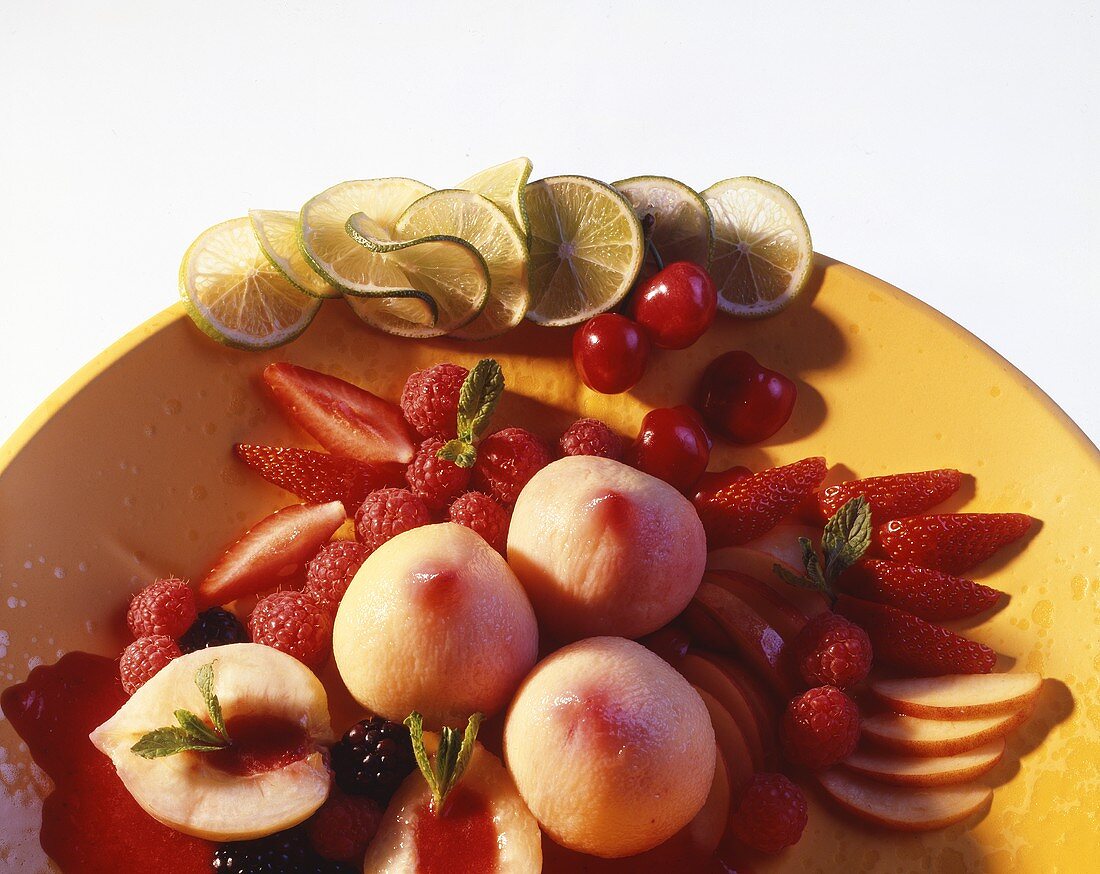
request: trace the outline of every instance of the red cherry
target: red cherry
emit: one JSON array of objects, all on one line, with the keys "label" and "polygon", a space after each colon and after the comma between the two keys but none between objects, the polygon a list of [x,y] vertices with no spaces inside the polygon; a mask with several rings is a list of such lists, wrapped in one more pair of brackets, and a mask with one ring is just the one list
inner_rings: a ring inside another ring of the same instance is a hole
[{"label": "red cherry", "polygon": [[727,486],[752,475],[752,471],[748,468],[743,466],[735,466],[722,471],[707,472],[702,475],[695,485],[695,503],[704,502]]},{"label": "red cherry", "polygon": [[638,324],[619,314],[605,313],[592,318],[578,329],[573,338],[573,353],[576,370],[586,385],[596,391],[607,394],[621,393],[634,386],[644,374],[650,350],[650,341],[646,333]]},{"label": "red cherry", "polygon": [[722,355],[713,360],[704,371],[696,396],[696,404],[708,426],[735,443],[748,444],[759,442],[775,434],[790,418],[796,399],[797,391],[794,382],[782,374],[764,367],[748,352],[734,351]]},{"label": "red cherry", "polygon": [[638,436],[631,448],[630,458],[634,466],[646,473],[666,481],[682,492],[687,492],[705,471],[710,455],[710,439],[696,412],[690,408],[681,406],[674,408],[659,408],[650,411],[643,419]]},{"label": "red cherry", "polygon": [[701,337],[713,322],[717,309],[717,295],[714,283],[707,271],[698,265],[688,261],[677,261],[669,264],[642,284],[632,295],[631,313],[637,322],[645,328],[656,346],[668,349],[681,349],[689,347]]}]

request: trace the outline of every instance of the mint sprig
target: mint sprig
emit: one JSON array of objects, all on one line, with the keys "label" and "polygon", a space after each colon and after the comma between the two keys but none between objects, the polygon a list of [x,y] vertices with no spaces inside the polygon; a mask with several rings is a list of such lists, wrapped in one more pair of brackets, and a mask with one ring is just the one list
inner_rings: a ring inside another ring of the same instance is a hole
[{"label": "mint sprig", "polygon": [[476,460],[476,444],[487,427],[493,412],[504,390],[505,382],[501,366],[493,359],[482,359],[468,374],[461,387],[457,415],[457,437],[447,442],[438,452],[439,458],[451,461],[461,468],[472,468]]},{"label": "mint sprig", "polygon": [[870,504],[861,495],[846,502],[826,523],[822,538],[823,568],[811,541],[804,537],[799,538],[803,555],[804,575],[796,575],[778,563],[773,565],[773,572],[788,584],[821,592],[834,606],[837,599],[834,583],[841,574],[860,560],[870,546],[872,533]]},{"label": "mint sprig", "polygon": [[214,682],[214,662],[202,666],[196,671],[195,683],[203,697],[213,728],[197,715],[183,708],[173,712],[178,725],[159,728],[145,734],[130,748],[133,753],[147,759],[153,759],[189,751],[208,752],[226,748],[232,743],[226,728],[219,701],[213,690]]},{"label": "mint sprig", "polygon": [[464,733],[446,726],[442,727],[439,745],[434,759],[430,761],[424,744],[422,715],[414,710],[404,721],[410,732],[415,759],[432,793],[432,808],[438,816],[442,813],[445,800],[448,794],[461,779],[469,763],[478,731],[483,718],[482,713],[476,713],[469,717]]}]

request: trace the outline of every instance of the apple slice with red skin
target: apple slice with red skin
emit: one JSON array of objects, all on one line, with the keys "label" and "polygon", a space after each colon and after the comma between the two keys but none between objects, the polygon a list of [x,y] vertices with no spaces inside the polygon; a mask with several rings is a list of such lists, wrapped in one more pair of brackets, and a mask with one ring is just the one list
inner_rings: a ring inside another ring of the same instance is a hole
[{"label": "apple slice with red skin", "polygon": [[873,824],[894,830],[915,832],[939,829],[965,819],[987,805],[992,795],[992,789],[974,784],[921,789],[893,786],[865,779],[837,766],[818,774],[818,781],[829,798],[843,809]]},{"label": "apple slice with red skin", "polygon": [[942,720],[921,718],[892,713],[883,713],[864,718],[861,724],[861,738],[879,748],[915,756],[939,757],[953,755],[975,749],[997,738],[1002,738],[1029,718],[1031,707],[1013,713],[968,719]]},{"label": "apple slice with red skin", "polygon": [[[758,721],[752,704],[738,684],[706,654],[692,652],[680,659],[674,666],[691,684],[713,696],[734,720],[744,740],[755,770],[763,770],[766,763],[765,748],[765,737],[771,739],[772,734],[764,735],[762,726]],[[737,763],[726,762],[731,767]]]},{"label": "apple slice with red skin", "polygon": [[703,578],[726,589],[746,602],[769,624],[778,631],[786,643],[790,644],[808,622],[808,618],[804,615],[788,600],[775,591],[771,586],[754,577],[739,572],[724,570],[715,570],[706,572]]},{"label": "apple slice with red skin", "polygon": [[708,710],[721,758],[726,769],[731,793],[739,796],[751,780],[756,768],[745,737],[741,730],[737,721],[718,699],[699,686],[694,686]]},{"label": "apple slice with red skin", "polygon": [[894,711],[912,716],[937,719],[967,719],[1009,713],[1031,707],[1041,690],[1042,678],[1038,673],[1003,673],[951,675],[922,678],[884,679],[873,682],[870,687],[875,696]]},{"label": "apple slice with red skin", "polygon": [[990,770],[1001,760],[1005,747],[1005,739],[997,738],[975,749],[954,755],[938,757],[921,757],[883,752],[869,748],[860,748],[842,762],[845,767],[862,776],[884,783],[903,786],[924,787],[956,784],[970,782]]},{"label": "apple slice with red skin", "polygon": [[330,452],[369,463],[395,463],[406,464],[412,460],[415,450],[414,436],[399,407],[361,388],[336,377],[284,362],[267,365],[262,377],[287,415]]},{"label": "apple slice with red skin", "polygon": [[296,504],[274,512],[247,531],[213,566],[198,587],[197,598],[201,608],[220,605],[272,588],[292,577],[343,524],[347,517],[342,502],[334,501],[323,504]]}]

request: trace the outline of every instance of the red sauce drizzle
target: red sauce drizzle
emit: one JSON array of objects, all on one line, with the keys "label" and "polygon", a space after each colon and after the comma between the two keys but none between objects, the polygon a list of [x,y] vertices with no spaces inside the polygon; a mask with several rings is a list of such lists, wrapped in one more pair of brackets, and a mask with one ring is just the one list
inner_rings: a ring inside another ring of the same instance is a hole
[{"label": "red sauce drizzle", "polygon": [[56,787],[44,801],[41,846],[63,871],[84,874],[117,874],[122,871],[163,872],[170,870],[176,874],[210,874],[214,844],[181,834],[154,820],[138,806],[117,776],[112,762],[90,744],[88,733],[111,716],[127,699],[119,680],[117,661],[76,651],[63,657],[56,665],[37,667],[24,683],[9,687],[0,698],[0,708],[27,745],[35,762],[50,776]]},{"label": "red sauce drizzle", "polygon": [[226,729],[231,739],[231,744],[227,749],[202,754],[211,765],[233,775],[244,776],[275,770],[304,758],[308,752],[309,746],[305,732],[298,726],[286,720],[266,715],[243,714],[226,720]]},{"label": "red sauce drizzle", "polygon": [[498,869],[497,835],[487,803],[482,796],[459,785],[449,793],[444,803],[442,814],[437,816],[430,803],[425,803],[416,813],[413,835],[418,859],[418,874],[490,874]]}]

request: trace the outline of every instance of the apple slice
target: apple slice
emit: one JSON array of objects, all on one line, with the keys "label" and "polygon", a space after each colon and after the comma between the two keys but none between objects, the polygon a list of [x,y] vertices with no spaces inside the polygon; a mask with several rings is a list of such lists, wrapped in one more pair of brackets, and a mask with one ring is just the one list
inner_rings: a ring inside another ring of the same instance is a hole
[{"label": "apple slice", "polygon": [[292,505],[272,513],[246,532],[214,565],[198,587],[197,596],[201,608],[221,605],[275,587],[296,573],[343,524],[347,516],[342,502],[334,501],[323,504],[304,504]]},{"label": "apple slice", "polygon": [[948,675],[934,677],[879,680],[871,683],[871,691],[895,712],[919,717],[948,719],[964,719],[1008,713],[1030,707],[1038,696],[1043,678],[1037,673],[990,673],[992,674]]},{"label": "apple slice", "polygon": [[843,809],[873,824],[900,831],[925,831],[943,828],[967,818],[988,803],[992,796],[992,789],[974,785],[919,789],[891,786],[864,779],[839,768],[834,768],[818,774],[820,784],[829,797]]},{"label": "apple slice", "polygon": [[882,748],[911,755],[932,757],[949,756],[975,749],[997,738],[1003,737],[1026,720],[1030,713],[1029,709],[1009,714],[958,720],[940,720],[919,718],[893,713],[884,713],[863,719],[861,727],[862,738]]},{"label": "apple slice", "polygon": [[769,685],[783,697],[790,697],[793,692],[793,686],[785,675],[781,662],[785,645],[782,636],[765,621],[742,599],[723,588],[712,583],[702,581],[693,600],[728,636],[733,649],[754,667]]},{"label": "apple slice", "polygon": [[738,794],[749,784],[755,769],[753,759],[748,743],[737,722],[726,707],[721,704],[718,699],[696,684],[694,687],[702,699],[709,713],[717,745],[726,769],[731,793]]},{"label": "apple slice", "polygon": [[876,781],[895,785],[925,787],[963,783],[971,781],[993,768],[1002,757],[1005,746],[1004,738],[998,738],[972,750],[951,756],[933,757],[918,757],[886,753],[868,749],[859,749],[842,762],[848,769]]},{"label": "apple slice", "polygon": [[704,578],[726,589],[748,603],[762,618],[776,629],[789,645],[808,622],[808,618],[787,599],[768,584],[754,577],[738,572],[726,570],[708,571]]},{"label": "apple slice", "polygon": [[[818,592],[789,585],[778,578],[773,569],[775,564],[779,564],[796,576],[804,574],[800,551],[795,561],[788,560],[792,557],[775,544],[774,552],[766,551],[747,545],[728,547],[713,550],[708,554],[707,569],[713,571],[725,570],[740,573],[764,582],[782,597],[788,601],[805,617],[811,618],[830,609],[826,598]],[[797,538],[802,530],[800,526],[783,526],[792,530],[790,535],[796,548],[800,549]]]},{"label": "apple slice", "polygon": [[754,770],[763,770],[766,764],[764,736],[752,705],[739,684],[707,654],[689,653],[677,662],[675,667],[689,682],[713,696],[733,718],[740,731],[749,751]]}]

